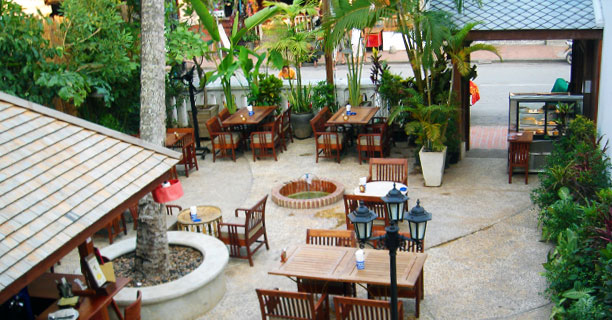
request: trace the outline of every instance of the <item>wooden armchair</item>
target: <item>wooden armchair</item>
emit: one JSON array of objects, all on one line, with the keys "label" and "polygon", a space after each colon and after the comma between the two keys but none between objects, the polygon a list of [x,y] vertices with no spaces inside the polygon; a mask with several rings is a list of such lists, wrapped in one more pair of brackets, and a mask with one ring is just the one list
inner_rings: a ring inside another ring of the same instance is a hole
[{"label": "wooden armchair", "polygon": [[[420,308],[420,302],[424,297],[424,271],[422,271],[417,281],[417,286],[414,288],[398,288],[398,297],[405,298],[415,298],[415,309],[416,317],[419,318]],[[390,286],[384,285],[372,285],[368,284],[367,286],[368,298],[372,299],[376,297],[390,297]],[[419,251],[417,246],[414,242],[407,240],[401,243],[399,249],[397,250],[409,252],[423,252],[424,243]],[[373,245],[378,249],[385,249],[384,241],[379,241]],[[385,231],[381,231],[377,230],[372,232],[373,237],[381,236],[385,234]],[[405,237],[409,238],[411,234],[402,232],[403,233],[399,233]]]},{"label": "wooden armchair", "polygon": [[[259,201],[256,205],[251,208],[245,209],[240,208],[235,210],[235,216],[238,217],[240,212],[245,213],[245,218],[244,223],[230,223],[218,222],[217,230],[219,230],[219,239],[229,246],[230,256],[243,259],[248,259],[250,266],[253,266],[252,256],[264,243],[268,251],[269,247],[267,236],[265,222],[265,210],[267,195]],[[241,247],[245,247],[246,251],[246,256],[241,254]],[[255,248],[251,250],[252,244],[258,244]]]},{"label": "wooden armchair", "polygon": [[125,218],[122,212],[120,215],[114,218],[111,222],[107,224],[106,228],[108,235],[109,240],[109,244],[113,244],[113,239],[117,236],[122,232],[126,235],[127,235],[127,230]]},{"label": "wooden armchair", "polygon": [[346,135],[340,132],[336,132],[330,129],[334,127],[326,127],[325,124],[330,116],[328,107],[324,107],[310,122],[315,137],[316,149],[316,162],[318,163],[319,157],[326,158],[336,158],[337,163],[340,163],[340,154],[346,141]]},{"label": "wooden armchair", "polygon": [[125,308],[124,313],[124,320],[140,320],[141,318],[141,305],[142,295],[140,290],[138,290],[137,293],[137,299],[131,304]]},{"label": "wooden armchair", "polygon": [[[273,157],[276,162],[277,160],[277,156],[276,154],[277,146],[280,146],[282,152],[282,148],[279,133],[282,130],[281,125],[282,116],[277,116],[273,122],[264,124],[261,131],[252,132],[250,136],[252,153],[254,162],[256,161],[256,157]],[[271,149],[271,153],[267,151]]]},{"label": "wooden armchair", "polygon": [[307,229],[306,242],[307,244],[324,245],[329,246],[352,247],[356,247],[356,239],[355,232],[351,230],[338,230],[316,229]]},{"label": "wooden armchair", "polygon": [[383,122],[375,127],[372,127],[372,132],[359,134],[357,140],[357,149],[359,156],[359,164],[362,165],[362,153],[365,153],[365,158],[368,159],[372,158],[378,153],[380,158],[383,158],[386,152],[388,147],[387,143],[388,143],[386,136],[387,136],[387,124]]},{"label": "wooden armchair", "polygon": [[231,150],[231,155],[234,162],[236,161],[235,152],[239,145],[240,139],[240,134],[235,132],[226,132],[222,130],[218,117],[214,117],[206,121],[206,126],[209,132],[212,141],[212,145],[213,163],[216,159],[217,151],[219,151],[222,158],[228,156],[227,150]]},{"label": "wooden armchair", "polygon": [[283,319],[306,320],[316,320],[329,319],[329,305],[328,296],[324,294],[315,302],[314,295],[310,293],[292,292],[273,290],[256,289],[261,311],[262,319]]},{"label": "wooden armchair", "polygon": [[356,210],[359,206],[359,202],[363,201],[365,206],[372,211],[377,214],[377,218],[374,221],[372,230],[380,230],[384,231],[385,227],[389,225],[389,220],[386,206],[384,201],[379,197],[370,196],[354,195],[344,195],[344,205],[345,209],[346,225],[348,230],[355,230],[353,225],[348,217],[349,213]]},{"label": "wooden armchair", "polygon": [[[306,242],[308,244],[332,246],[351,247],[356,247],[356,239],[355,232],[351,230],[336,230],[314,229],[307,229]],[[321,293],[351,296],[356,296],[356,286],[353,284],[342,282],[327,281],[297,278],[297,287],[299,292]]]},{"label": "wooden armchair", "polygon": [[[336,312],[336,320],[343,320],[347,319],[354,320],[386,320],[391,318],[391,304],[389,301],[354,298],[335,296],[334,299],[334,304]],[[403,305],[401,301],[398,301],[398,319],[403,320]]]},{"label": "wooden armchair", "polygon": [[392,181],[402,183],[407,186],[408,166],[407,158],[369,158],[369,175],[367,180],[368,182],[375,181]]},{"label": "wooden armchair", "polygon": [[512,179],[513,171],[515,167],[520,167],[524,168],[525,172],[525,184],[528,184],[529,162],[529,156],[530,142],[509,142],[509,154],[508,152],[509,160],[508,172],[509,176],[509,183],[512,184]]},{"label": "wooden armchair", "polygon": [[177,142],[175,146],[182,149],[183,156],[179,164],[185,165],[185,173],[188,178],[189,171],[195,167],[199,171],[197,160],[195,140],[194,129],[192,128],[167,128],[167,133],[182,133],[186,134],[182,139]]}]

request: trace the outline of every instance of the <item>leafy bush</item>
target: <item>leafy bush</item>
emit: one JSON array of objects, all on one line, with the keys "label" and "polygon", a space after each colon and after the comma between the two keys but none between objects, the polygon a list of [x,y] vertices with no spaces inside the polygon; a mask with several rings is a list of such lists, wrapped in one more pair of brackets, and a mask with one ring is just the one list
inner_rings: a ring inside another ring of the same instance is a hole
[{"label": "leafy bush", "polygon": [[547,160],[547,169],[540,174],[541,185],[532,192],[532,201],[541,208],[549,206],[559,199],[558,192],[561,187],[567,187],[577,202],[584,203],[589,199],[594,197],[598,191],[611,187],[611,183],[609,171],[610,161],[601,147],[601,141],[597,139],[595,125],[585,117],[579,116],[570,123],[566,135],[554,143],[554,150]]},{"label": "leafy bush", "polygon": [[53,91],[35,84],[36,77],[46,68],[47,60],[53,56],[53,51],[48,48],[48,41],[43,38],[43,26],[42,21],[23,12],[21,6],[11,1],[0,1],[0,91],[39,103],[49,105],[53,96]]},{"label": "leafy bush", "polygon": [[549,286],[546,292],[554,304],[551,319],[612,319],[612,239],[612,192],[609,173],[610,161],[600,147],[600,140],[596,140],[595,126],[591,121],[583,117],[579,117],[570,123],[566,133],[560,140],[555,142],[553,154],[549,157],[546,169],[541,175],[541,184],[532,194],[532,199],[541,209],[539,216],[543,237],[548,240],[556,240],[556,248],[548,256],[547,262],[543,265],[545,270],[543,274],[547,279]]},{"label": "leafy bush", "polygon": [[264,106],[280,106],[281,100],[281,96],[283,84],[282,80],[281,80],[273,75],[263,74],[259,74],[259,79],[258,86],[251,86],[248,95],[247,99],[249,104],[253,105]]},{"label": "leafy bush", "polygon": [[319,110],[327,106],[332,113],[336,112],[338,108],[336,101],[335,92],[335,86],[324,81],[319,81],[312,89],[312,105],[314,110]]}]

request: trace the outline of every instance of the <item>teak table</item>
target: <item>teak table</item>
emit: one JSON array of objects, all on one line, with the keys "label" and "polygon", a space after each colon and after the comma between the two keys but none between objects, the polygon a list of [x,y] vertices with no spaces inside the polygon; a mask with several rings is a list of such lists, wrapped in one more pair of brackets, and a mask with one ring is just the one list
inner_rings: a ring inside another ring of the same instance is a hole
[{"label": "teak table", "polygon": [[368,124],[374,116],[378,110],[378,108],[370,107],[352,107],[350,112],[354,112],[357,114],[348,116],[348,120],[344,120],[344,116],[346,113],[346,107],[343,107],[336,112],[326,123],[326,125],[343,125],[347,124],[362,125]]},{"label": "teak table", "polygon": [[238,125],[257,125],[268,116],[273,113],[277,106],[257,106],[253,108],[254,114],[250,117],[246,108],[239,109],[222,122],[223,127],[226,127]]}]

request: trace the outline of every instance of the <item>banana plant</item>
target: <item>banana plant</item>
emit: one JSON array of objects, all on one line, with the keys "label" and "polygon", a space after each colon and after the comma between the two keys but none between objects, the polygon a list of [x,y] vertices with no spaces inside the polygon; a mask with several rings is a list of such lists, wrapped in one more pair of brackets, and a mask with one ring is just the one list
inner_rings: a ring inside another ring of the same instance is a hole
[{"label": "banana plant", "polygon": [[252,16],[244,20],[244,26],[239,29],[239,25],[238,16],[235,18],[229,43],[229,48],[224,48],[220,41],[220,36],[216,20],[210,13],[208,9],[201,0],[190,0],[204,27],[211,37],[211,44],[216,42],[218,60],[213,58],[217,69],[206,73],[206,84],[211,83],[220,78],[221,83],[226,99],[226,107],[232,115],[237,109],[235,101],[233,97],[231,85],[231,79],[239,68],[243,67],[242,64],[253,63],[249,56],[252,55],[258,58],[257,66],[261,65],[260,56],[238,43],[247,32],[252,29],[263,23],[278,13],[278,7],[274,6],[264,8]]}]

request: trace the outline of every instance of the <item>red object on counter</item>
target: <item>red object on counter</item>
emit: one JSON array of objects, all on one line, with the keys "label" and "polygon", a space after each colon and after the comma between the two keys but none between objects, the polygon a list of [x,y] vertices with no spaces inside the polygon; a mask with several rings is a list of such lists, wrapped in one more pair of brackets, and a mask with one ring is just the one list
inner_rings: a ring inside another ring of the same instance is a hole
[{"label": "red object on counter", "polygon": [[152,193],[154,200],[159,203],[164,203],[176,200],[183,196],[183,191],[181,183],[178,179],[172,179],[174,180],[169,180],[170,186],[166,187],[160,185],[153,190]]}]

